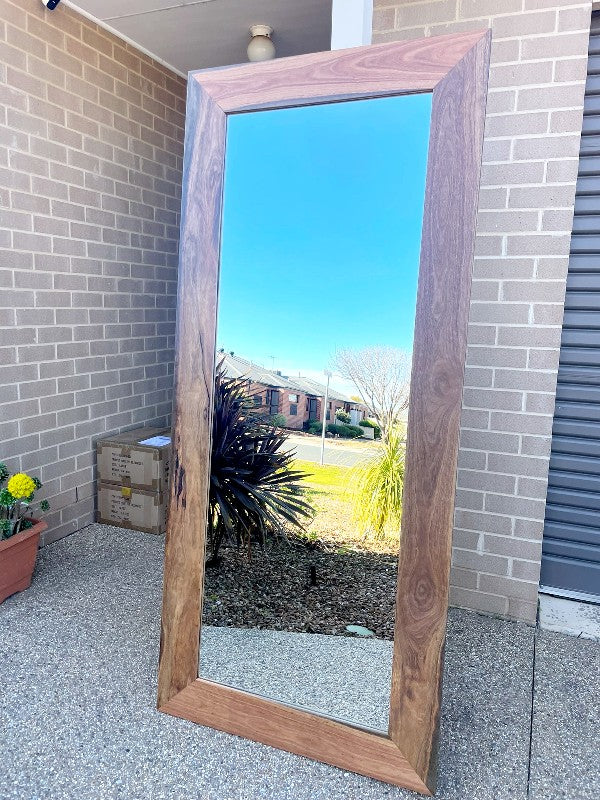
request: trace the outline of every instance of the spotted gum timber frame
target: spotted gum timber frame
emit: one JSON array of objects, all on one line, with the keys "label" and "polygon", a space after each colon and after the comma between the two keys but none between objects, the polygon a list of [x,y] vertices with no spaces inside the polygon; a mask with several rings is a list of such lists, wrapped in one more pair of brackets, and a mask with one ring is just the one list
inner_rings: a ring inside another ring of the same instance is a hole
[{"label": "spotted gum timber frame", "polygon": [[[158,693],[160,711],[430,795],[435,788],[458,440],[490,44],[489,31],[477,31],[404,42],[314,54],[218,70],[189,73],[178,295],[172,477],[166,546]],[[389,730],[387,735],[199,678],[199,648],[211,443],[211,427],[222,204],[228,114],[415,93],[433,92],[432,112],[416,312],[397,599]]]}]

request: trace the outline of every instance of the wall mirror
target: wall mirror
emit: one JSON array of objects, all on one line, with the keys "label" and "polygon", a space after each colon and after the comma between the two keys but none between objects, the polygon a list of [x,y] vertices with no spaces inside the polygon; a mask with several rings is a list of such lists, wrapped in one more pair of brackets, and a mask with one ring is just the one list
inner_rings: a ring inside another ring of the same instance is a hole
[{"label": "wall mirror", "polygon": [[489,34],[471,33],[308,56],[189,75],[178,307],[173,469],[166,550],[159,678],[160,710],[427,794],[434,791],[459,424],[488,62]]}]

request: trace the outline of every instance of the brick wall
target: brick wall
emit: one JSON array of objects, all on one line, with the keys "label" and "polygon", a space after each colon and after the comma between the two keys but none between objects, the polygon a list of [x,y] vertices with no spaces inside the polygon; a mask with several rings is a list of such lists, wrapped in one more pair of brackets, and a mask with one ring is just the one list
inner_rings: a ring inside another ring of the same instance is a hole
[{"label": "brick wall", "polygon": [[170,413],[178,233],[184,115],[185,81],[63,5],[49,13],[38,0],[0,0],[0,379],[0,456],[12,466],[40,475],[52,506],[46,543],[92,522],[94,502],[94,440],[105,433],[145,424],[165,424]]},{"label": "brick wall", "polygon": [[[305,409],[306,405],[306,395],[302,393],[292,390],[282,390],[281,401],[281,407],[280,411],[286,418],[286,427],[293,429],[302,430],[303,426],[304,420],[308,418],[308,413]],[[291,415],[291,409],[294,405],[296,409],[296,415]],[[288,398],[295,396],[298,398],[295,403]]]},{"label": "brick wall", "polygon": [[[289,397],[292,391],[284,388],[279,388],[279,401],[278,412],[286,417],[286,427],[294,429],[302,429],[304,417],[308,415],[304,413],[304,408],[306,401],[306,395],[297,393],[298,398],[296,415],[290,415],[290,406],[294,404],[289,402]],[[267,396],[270,391],[270,387],[265,384],[251,382],[248,388],[248,393],[255,401],[256,408],[263,414],[269,414],[270,407],[266,403]],[[260,404],[256,404],[257,398],[260,398]]]},{"label": "brick wall", "polygon": [[531,621],[535,621],[553,409],[581,127],[591,3],[568,0],[374,0],[374,43],[433,35],[472,28],[492,27],[493,41],[464,396],[453,553],[451,601],[458,605]]},{"label": "brick wall", "polygon": [[[82,527],[93,519],[94,439],[106,433],[143,424],[165,424],[170,410],[179,202],[184,115],[185,81],[62,5],[48,13],[38,0],[0,0],[0,454],[11,466],[40,474],[53,507],[46,542]],[[533,621],[535,612],[550,437],[586,66],[590,3],[576,0],[375,0],[374,41],[379,42],[492,25],[494,35],[464,404],[452,582],[452,603]]]}]

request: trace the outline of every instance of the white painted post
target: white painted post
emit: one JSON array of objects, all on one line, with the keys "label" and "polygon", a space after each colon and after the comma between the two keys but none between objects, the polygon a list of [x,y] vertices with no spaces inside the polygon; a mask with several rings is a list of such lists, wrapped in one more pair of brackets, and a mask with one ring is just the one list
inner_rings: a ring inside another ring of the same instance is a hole
[{"label": "white painted post", "polygon": [[332,23],[331,50],[334,50],[371,44],[372,34],[373,0],[332,0]]}]

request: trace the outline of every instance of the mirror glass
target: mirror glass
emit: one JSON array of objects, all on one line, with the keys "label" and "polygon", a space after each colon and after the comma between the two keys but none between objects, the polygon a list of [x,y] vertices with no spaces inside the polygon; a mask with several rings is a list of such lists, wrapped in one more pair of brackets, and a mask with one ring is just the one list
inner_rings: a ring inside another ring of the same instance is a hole
[{"label": "mirror glass", "polygon": [[391,676],[397,561],[401,541],[400,520],[408,396],[431,110],[431,94],[415,94],[231,115],[228,119],[222,228],[211,484],[199,673],[201,677],[377,730],[387,730]]}]

